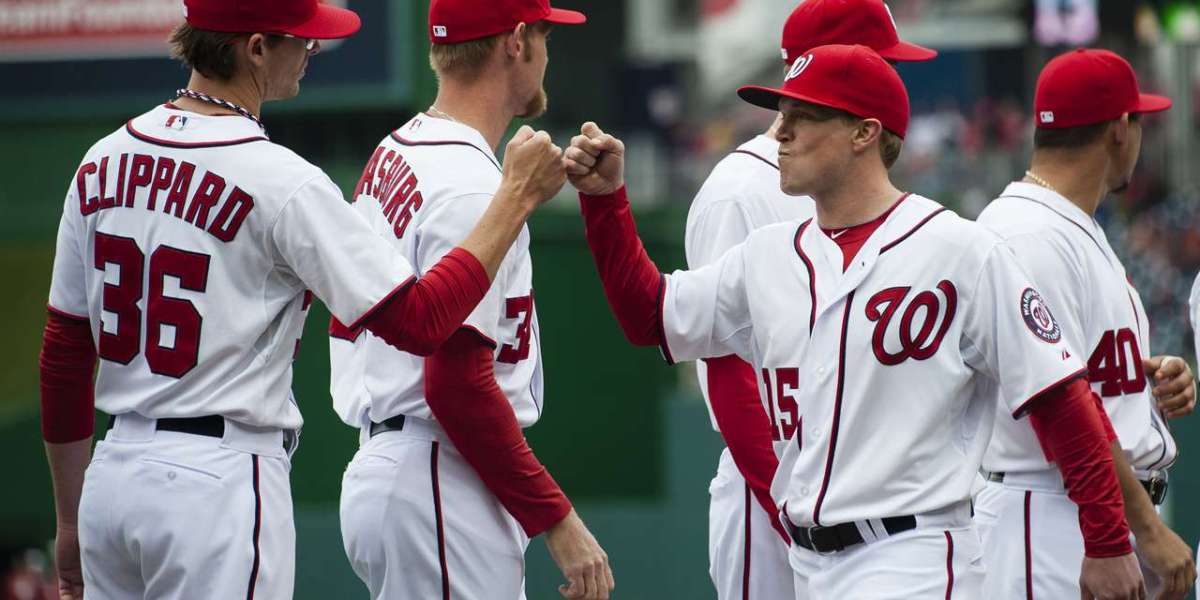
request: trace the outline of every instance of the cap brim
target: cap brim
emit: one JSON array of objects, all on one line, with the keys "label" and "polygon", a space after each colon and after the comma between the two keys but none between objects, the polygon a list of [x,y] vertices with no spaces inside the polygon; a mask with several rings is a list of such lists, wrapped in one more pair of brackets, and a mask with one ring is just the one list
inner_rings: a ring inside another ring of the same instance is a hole
[{"label": "cap brim", "polygon": [[580,25],[586,23],[587,19],[585,14],[577,11],[555,8],[551,8],[548,16],[543,19],[544,21],[555,24],[568,25]]},{"label": "cap brim", "polygon": [[880,56],[887,60],[901,62],[914,62],[927,61],[934,58],[938,55],[937,51],[907,42],[901,41],[894,46],[876,51]]},{"label": "cap brim", "polygon": [[[750,104],[773,111],[779,111],[779,102],[781,98],[789,98],[854,114],[856,112],[845,107],[831,104],[826,101],[802,94],[791,92],[781,89],[758,86],[743,86],[737,90],[739,97]],[[904,135],[892,131],[903,139]]]},{"label": "cap brim", "polygon": [[1142,113],[1150,113],[1163,111],[1172,107],[1173,103],[1169,98],[1162,96],[1150,94],[1140,94],[1138,104],[1136,108],[1133,112]]},{"label": "cap brim", "polygon": [[296,26],[285,29],[280,33],[287,33],[302,38],[325,39],[337,39],[349,37],[357,32],[361,26],[361,18],[354,12],[347,9],[320,3],[314,16],[307,21]]}]

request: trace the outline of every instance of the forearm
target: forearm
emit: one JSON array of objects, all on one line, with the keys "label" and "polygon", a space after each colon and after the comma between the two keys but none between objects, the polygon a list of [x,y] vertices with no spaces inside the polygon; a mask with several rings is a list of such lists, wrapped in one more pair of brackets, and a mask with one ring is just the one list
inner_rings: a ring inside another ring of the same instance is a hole
[{"label": "forearm", "polygon": [[1135,474],[1118,440],[1111,443],[1111,453],[1115,470],[1120,486],[1125,509],[1124,513],[1129,526],[1135,537],[1141,538],[1156,533],[1163,524],[1148,495]]},{"label": "forearm", "polygon": [[485,266],[464,248],[454,248],[419,279],[390,298],[362,319],[358,327],[342,328],[335,322],[330,328],[346,332],[340,337],[354,338],[359,328],[367,329],[397,349],[422,356],[428,356],[448,339],[471,313],[486,294],[490,284],[490,277],[485,271]]},{"label": "forearm", "polygon": [[496,383],[492,368],[492,349],[474,332],[460,329],[439,349],[425,361],[425,392],[428,405],[454,446],[478,474],[485,485],[521,525],[528,536],[534,537],[565,518],[571,512],[571,505],[559,487],[530,449],[509,402]]},{"label": "forearm", "polygon": [[489,281],[494,279],[507,252],[518,236],[537,204],[532,198],[532,192],[524,192],[502,185],[475,227],[459,246],[474,256],[482,265]]},{"label": "forearm", "polygon": [[663,276],[648,255],[638,235],[624,187],[611,194],[599,196],[580,194],[581,206],[586,228],[586,236],[610,306],[627,338],[635,345],[659,345],[663,342],[660,327],[660,302],[665,283]]},{"label": "forearm", "polygon": [[83,484],[84,474],[90,461],[92,438],[66,443],[44,442],[51,475],[57,520],[60,527],[74,528],[78,520],[78,508]]},{"label": "forearm", "polygon": [[1124,506],[1110,448],[1112,440],[1105,425],[1107,418],[1094,400],[1094,396],[1084,379],[1078,378],[1047,392],[1032,405],[1031,423],[1048,457],[1052,458],[1061,472],[1068,495],[1079,507],[1079,520],[1087,556],[1097,558],[1119,556],[1133,551],[1129,541],[1129,527],[1124,516]]}]

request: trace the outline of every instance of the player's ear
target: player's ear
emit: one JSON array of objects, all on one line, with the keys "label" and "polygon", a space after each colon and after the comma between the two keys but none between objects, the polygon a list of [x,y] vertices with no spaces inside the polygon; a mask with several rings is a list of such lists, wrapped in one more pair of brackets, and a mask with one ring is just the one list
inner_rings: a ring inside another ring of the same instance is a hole
[{"label": "player's ear", "polygon": [[851,130],[852,134],[851,141],[854,149],[856,153],[865,151],[880,141],[882,135],[883,129],[881,122],[876,119],[870,118],[858,121],[855,127]]},{"label": "player's ear", "polygon": [[506,54],[510,59],[517,59],[523,56],[523,52],[526,52],[525,47],[528,43],[527,35],[528,27],[527,23],[521,22],[505,37],[504,42]]},{"label": "player's ear", "polygon": [[246,63],[255,67],[263,67],[265,60],[265,53],[267,44],[266,35],[259,33],[255,33],[242,40],[233,42],[239,45],[238,52]]},{"label": "player's ear", "polygon": [[1122,147],[1129,142],[1131,125],[1129,113],[1125,113],[1119,118],[1110,123],[1107,134],[1113,145],[1117,147]]}]

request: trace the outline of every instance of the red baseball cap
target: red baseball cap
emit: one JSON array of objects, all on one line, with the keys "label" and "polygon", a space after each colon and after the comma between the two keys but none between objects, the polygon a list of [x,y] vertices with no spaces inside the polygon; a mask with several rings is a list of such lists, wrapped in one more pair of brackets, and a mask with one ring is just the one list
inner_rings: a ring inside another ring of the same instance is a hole
[{"label": "red baseball cap", "polygon": [[804,0],[790,15],[784,26],[782,42],[782,53],[784,62],[790,64],[810,49],[821,45],[838,44],[858,44],[870,47],[885,59],[893,61],[927,61],[937,56],[937,51],[899,40],[896,25],[890,10],[882,0]]},{"label": "red baseball cap", "polygon": [[184,12],[186,21],[195,28],[211,31],[239,33],[287,33],[301,38],[332,39],[349,37],[359,30],[361,21],[358,15],[350,10],[321,3],[316,0],[184,0]]},{"label": "red baseball cap", "polygon": [[780,98],[786,97],[844,111],[862,118],[877,118],[886,130],[904,138],[909,120],[909,99],[905,86],[894,68],[871,48],[860,45],[828,45],[810,49],[806,55],[798,57],[787,74],[782,88],[747,86],[738,89],[738,95],[749,103],[772,110],[778,110]]},{"label": "red baseball cap", "polygon": [[1055,57],[1043,69],[1038,79],[1035,97],[1035,113],[1036,127],[1044,129],[1067,128],[1094,124],[1117,119],[1126,113],[1143,113],[1163,111],[1173,106],[1168,97],[1140,93],[1135,73],[1127,61],[1115,53],[1100,49],[1078,49]]},{"label": "red baseball cap", "polygon": [[521,22],[529,24],[541,21],[565,25],[578,25],[586,22],[586,17],[582,12],[553,8],[545,0],[431,0],[429,18],[430,41],[434,44],[454,44],[482,38],[512,30]]}]

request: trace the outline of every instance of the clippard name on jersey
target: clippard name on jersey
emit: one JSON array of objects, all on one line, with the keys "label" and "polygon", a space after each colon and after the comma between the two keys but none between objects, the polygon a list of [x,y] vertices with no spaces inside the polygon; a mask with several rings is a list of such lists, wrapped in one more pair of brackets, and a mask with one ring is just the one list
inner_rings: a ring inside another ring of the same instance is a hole
[{"label": "clippard name on jersey", "polygon": [[379,146],[372,155],[355,189],[355,196],[368,195],[378,201],[387,220],[393,227],[393,233],[397,239],[402,237],[415,212],[423,205],[422,193],[417,189],[419,182],[411,167],[401,154],[384,146]]},{"label": "clippard name on jersey", "polygon": [[[117,157],[104,156],[97,161],[83,164],[77,171],[76,182],[81,214],[85,217],[105,209],[140,207],[150,211],[160,211],[192,224],[224,242],[232,241],[254,206],[254,198],[238,187],[229,185],[223,177],[212,171],[205,171],[190,162],[164,157],[125,153]],[[192,192],[192,182],[198,179],[199,183]],[[109,187],[115,179],[115,189]],[[145,194],[138,194],[138,190],[146,190]],[[115,165],[115,174],[109,168]]]}]

